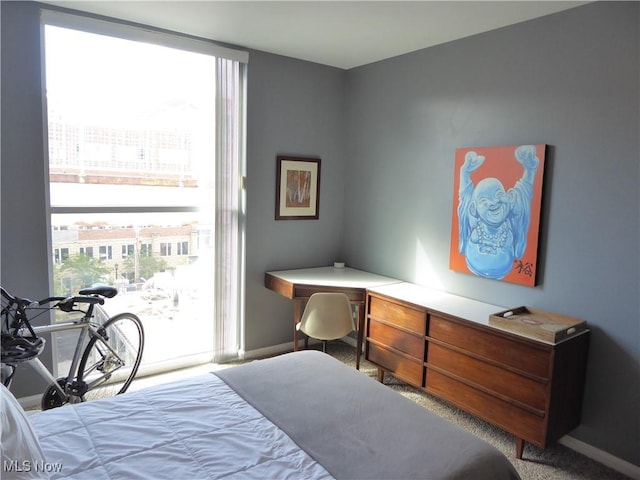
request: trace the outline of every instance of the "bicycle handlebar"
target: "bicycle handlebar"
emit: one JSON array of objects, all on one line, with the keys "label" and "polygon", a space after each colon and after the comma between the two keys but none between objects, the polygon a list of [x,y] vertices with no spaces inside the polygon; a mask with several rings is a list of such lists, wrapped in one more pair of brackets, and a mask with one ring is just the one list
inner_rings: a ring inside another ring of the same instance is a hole
[{"label": "bicycle handlebar", "polygon": [[104,298],[93,296],[69,296],[67,297],[50,297],[37,302],[37,305],[42,305],[53,302],[58,302],[53,307],[65,312],[72,312],[76,304],[81,303],[91,305],[99,304],[101,305],[105,303]]},{"label": "bicycle handlebar", "polygon": [[2,296],[12,303],[16,303],[20,308],[39,306],[39,302],[35,301],[25,298],[21,298],[11,295],[4,287],[0,287],[1,292]]}]

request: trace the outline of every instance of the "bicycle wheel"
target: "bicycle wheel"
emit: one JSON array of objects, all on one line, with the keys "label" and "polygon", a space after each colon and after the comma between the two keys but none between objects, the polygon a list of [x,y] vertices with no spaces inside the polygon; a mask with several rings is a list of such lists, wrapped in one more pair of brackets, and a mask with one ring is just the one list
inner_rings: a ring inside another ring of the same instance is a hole
[{"label": "bicycle wheel", "polygon": [[[63,398],[56,389],[52,383],[47,388],[44,393],[41,400],[41,409],[46,410],[56,408],[65,405],[68,401],[68,399]],[[57,384],[64,390],[66,382],[66,378],[57,378]]]},{"label": "bicycle wheel", "polygon": [[144,344],[144,333],[142,323],[136,315],[129,313],[122,313],[109,318],[98,330],[99,336],[93,335],[84,352],[79,365],[78,383],[86,384],[87,391],[82,395],[84,401],[114,396],[126,391],[136,374],[141,361]]}]

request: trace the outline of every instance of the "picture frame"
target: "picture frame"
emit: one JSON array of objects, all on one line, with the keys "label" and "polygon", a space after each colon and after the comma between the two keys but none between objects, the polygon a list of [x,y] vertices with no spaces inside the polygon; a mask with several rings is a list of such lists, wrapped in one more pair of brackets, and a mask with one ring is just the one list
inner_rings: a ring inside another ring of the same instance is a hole
[{"label": "picture frame", "polygon": [[321,158],[316,158],[281,156],[277,156],[276,197],[275,220],[302,220],[319,218],[319,203]]}]

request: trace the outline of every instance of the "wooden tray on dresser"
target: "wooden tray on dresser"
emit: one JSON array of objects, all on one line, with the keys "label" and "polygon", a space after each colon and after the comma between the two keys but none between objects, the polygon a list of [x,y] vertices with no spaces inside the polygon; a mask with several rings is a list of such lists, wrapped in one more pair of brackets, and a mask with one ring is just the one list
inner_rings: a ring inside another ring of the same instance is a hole
[{"label": "wooden tray on dresser", "polygon": [[581,332],[586,329],[586,322],[580,319],[543,310],[532,307],[521,306],[494,314],[489,317],[489,324],[515,333],[520,334],[551,343],[556,343]]}]

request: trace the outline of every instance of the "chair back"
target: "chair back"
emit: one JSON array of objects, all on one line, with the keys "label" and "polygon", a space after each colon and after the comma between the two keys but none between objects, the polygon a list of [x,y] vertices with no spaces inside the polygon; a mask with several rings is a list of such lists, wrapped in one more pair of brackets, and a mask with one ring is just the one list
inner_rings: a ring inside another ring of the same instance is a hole
[{"label": "chair back", "polygon": [[347,295],[343,293],[331,292],[319,292],[311,295],[304,310],[301,321],[296,327],[309,337],[321,340],[333,340],[341,338],[355,330],[355,326],[352,314],[351,304]]}]

